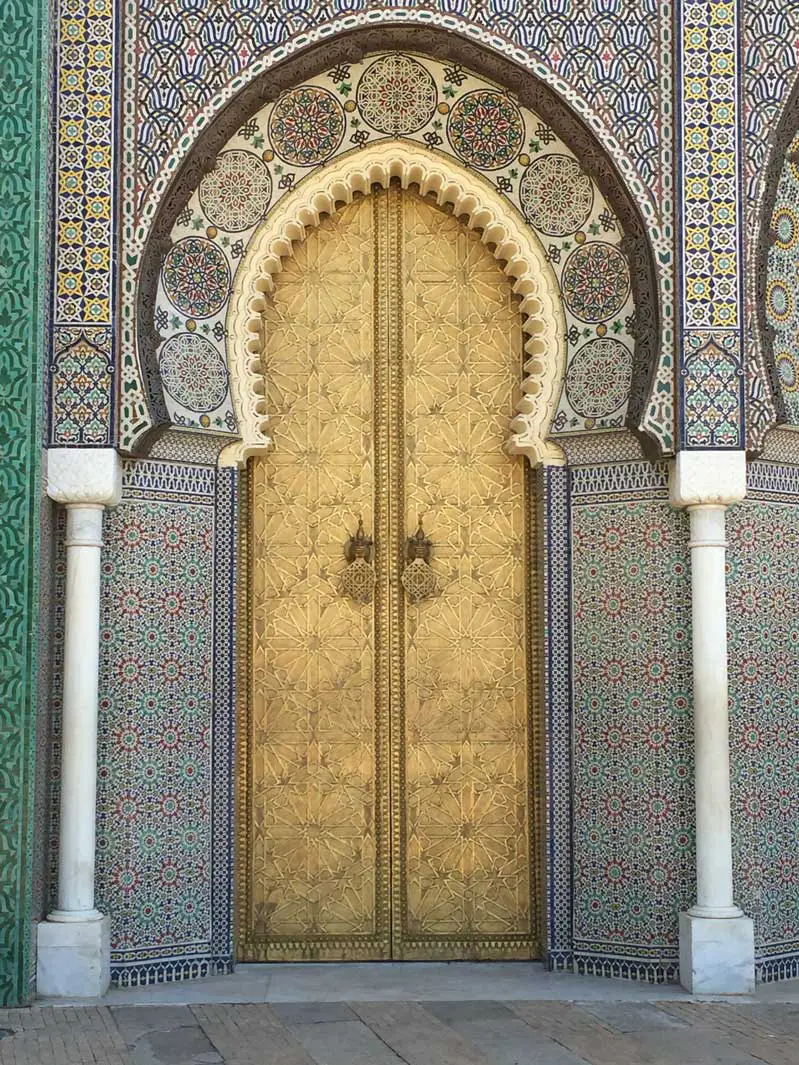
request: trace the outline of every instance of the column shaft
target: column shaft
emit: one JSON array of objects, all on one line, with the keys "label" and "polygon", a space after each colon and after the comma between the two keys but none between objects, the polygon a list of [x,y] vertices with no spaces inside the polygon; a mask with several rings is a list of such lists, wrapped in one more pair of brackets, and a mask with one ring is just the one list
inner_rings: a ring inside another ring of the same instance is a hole
[{"label": "column shaft", "polygon": [[100,919],[94,907],[95,824],[96,802],[98,670],[99,657],[100,581],[103,506],[96,504],[67,506],[64,674],[62,728],[58,909],[49,915],[49,920],[63,921]]},{"label": "column shaft", "polygon": [[691,539],[694,710],[695,748],[697,903],[688,911],[698,916],[713,917],[739,916],[741,912],[733,903],[729,752],[725,551],[725,505],[701,505],[689,507]]}]

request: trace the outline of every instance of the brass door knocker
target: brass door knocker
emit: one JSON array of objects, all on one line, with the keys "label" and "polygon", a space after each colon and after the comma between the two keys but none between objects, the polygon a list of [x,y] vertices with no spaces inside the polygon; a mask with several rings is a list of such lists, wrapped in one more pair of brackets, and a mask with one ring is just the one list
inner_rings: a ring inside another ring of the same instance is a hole
[{"label": "brass door knocker", "polygon": [[376,577],[371,558],[374,541],[365,533],[362,516],[359,516],[357,532],[349,537],[344,549],[344,553],[348,563],[341,579],[341,595],[366,604],[372,601]]},{"label": "brass door knocker", "polygon": [[432,541],[426,537],[420,515],[416,533],[406,539],[406,565],[401,576],[401,580],[409,600],[413,602],[438,595],[438,580],[429,563],[432,550]]}]

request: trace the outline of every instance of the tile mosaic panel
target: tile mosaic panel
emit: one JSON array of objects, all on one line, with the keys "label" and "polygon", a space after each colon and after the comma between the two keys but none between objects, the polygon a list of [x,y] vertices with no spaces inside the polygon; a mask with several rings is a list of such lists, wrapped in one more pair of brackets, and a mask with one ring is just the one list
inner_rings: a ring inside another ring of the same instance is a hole
[{"label": "tile mosaic panel", "polygon": [[233,583],[235,472],[225,471],[217,486],[214,469],[153,462],[127,463],[122,504],[105,514],[102,584],[97,856],[97,905],[112,916],[112,975],[119,984],[139,984],[227,970],[231,963],[231,818]]},{"label": "tile mosaic panel", "polygon": [[53,361],[51,369],[51,387],[52,393],[50,439],[53,444],[81,446],[100,445],[108,442],[113,415],[113,379],[112,328],[108,326],[63,326],[56,329],[53,338]]},{"label": "tile mosaic panel", "polygon": [[113,306],[115,130],[114,97],[116,17],[113,0],[58,0],[56,21],[56,90],[54,94],[55,168],[54,210],[55,250],[53,281],[53,361],[51,383],[51,443],[92,445],[113,443],[113,358],[111,333],[108,327],[116,314]]},{"label": "tile mosaic panel", "polygon": [[547,964],[551,970],[571,969],[573,962],[572,939],[573,904],[572,899],[572,726],[570,571],[569,472],[565,467],[545,467],[540,474],[536,528],[542,531],[542,565],[544,600],[544,639],[543,674],[546,697],[545,766],[548,801],[546,811],[546,846],[547,902],[545,947]]},{"label": "tile mosaic panel", "polygon": [[728,609],[734,871],[737,903],[755,920],[756,966],[761,981],[799,976],[799,851],[796,838],[799,797],[799,765],[796,758],[799,741],[799,519],[799,470],[756,462],[750,469],[750,498],[728,511]]},{"label": "tile mosaic panel", "polygon": [[40,460],[40,413],[45,314],[43,292],[49,245],[46,225],[46,157],[48,47],[45,3],[8,0],[4,3],[0,47],[3,92],[0,101],[0,145],[3,225],[0,297],[0,434],[3,456],[1,491],[3,521],[0,525],[0,582],[3,606],[0,614],[0,808],[3,812],[0,842],[0,1005],[19,1006],[29,995],[31,962],[30,940],[33,802],[37,668]]},{"label": "tile mosaic panel", "polygon": [[682,334],[681,400],[681,441],[685,448],[740,448],[744,447],[742,335],[743,317],[742,300],[741,223],[739,172],[739,75],[738,4],[733,0],[681,0],[677,3],[679,180],[678,184],[680,253],[682,285],[680,307]]},{"label": "tile mosaic panel", "polygon": [[574,766],[573,772],[574,924],[574,967],[580,972],[663,980],[677,977],[677,914],[693,901],[694,871],[690,641],[690,583],[685,516],[671,509],[665,495],[665,468],[643,463],[575,470],[572,474],[572,559]]},{"label": "tile mosaic panel", "polygon": [[753,216],[750,220],[750,230],[756,224],[763,178],[767,168],[773,135],[783,109],[796,85],[799,32],[799,6],[780,0],[745,0],[742,4],[743,65],[744,69],[745,141],[744,175],[746,196]]},{"label": "tile mosaic panel", "polygon": [[542,241],[562,290],[570,358],[564,388],[552,426],[555,433],[622,427],[633,370],[634,306],[621,226],[597,186],[582,170],[575,156],[535,114],[461,67],[403,53],[388,53],[331,69],[315,81],[290,90],[251,117],[221,151],[179,217],[162,267],[155,314],[156,326],[163,340],[158,357],[170,417],[177,426],[236,432],[226,374],[225,327],[232,280],[250,239],[269,210],[305,177],[336,154],[395,134],[451,155],[489,180],[520,212]]},{"label": "tile mosaic panel", "polygon": [[[276,3],[264,10],[252,0],[237,4],[222,27],[214,12],[189,12],[171,0],[156,4],[149,0],[128,0],[125,5],[123,201],[125,257],[122,293],[120,441],[131,449],[160,413],[148,411],[148,382],[156,376],[148,339],[146,353],[138,350],[135,301],[140,258],[154,218],[176,172],[196,140],[236,92],[285,59],[299,60],[303,52],[320,42],[356,30],[390,26],[442,34],[484,46],[487,56],[506,57],[555,90],[600,140],[645,217],[657,257],[660,310],[660,361],[655,380],[636,404],[636,419],[668,452],[674,447],[673,424],[672,146],[671,129],[672,13],[668,3],[591,0],[568,13],[559,0],[542,0],[533,21],[523,0],[488,6],[468,0],[426,0],[413,6],[376,0],[353,5],[343,0],[310,4]],[[266,194],[260,177],[249,175],[255,203]],[[585,353],[582,361],[595,366],[597,354],[612,347],[606,343]],[[213,418],[220,412],[203,410],[193,414]],[[649,328],[641,316],[642,333]]]},{"label": "tile mosaic panel", "polygon": [[772,236],[768,253],[765,295],[765,318],[774,338],[771,342],[775,371],[775,383],[780,393],[787,423],[791,425],[799,425],[799,290],[797,286],[797,271],[799,264],[799,134],[789,146],[780,176],[770,222]]},{"label": "tile mosaic panel", "polygon": [[467,0],[424,0],[411,6],[383,0],[354,4],[349,0],[318,0],[312,3],[277,2],[264,9],[256,0],[243,0],[232,7],[222,27],[212,6],[202,12],[173,0],[139,0],[128,13],[139,41],[138,80],[138,194],[143,195],[201,107],[275,48],[287,54],[294,39],[307,38],[319,27],[328,27],[326,34],[388,19],[445,25],[511,47],[535,60],[548,73],[589,104],[616,131],[644,183],[659,197],[662,175],[660,126],[668,111],[668,100],[662,90],[662,74],[668,69],[669,13],[654,0],[588,1],[572,12],[559,0],[542,0],[532,20],[525,0],[508,0],[498,5]]}]

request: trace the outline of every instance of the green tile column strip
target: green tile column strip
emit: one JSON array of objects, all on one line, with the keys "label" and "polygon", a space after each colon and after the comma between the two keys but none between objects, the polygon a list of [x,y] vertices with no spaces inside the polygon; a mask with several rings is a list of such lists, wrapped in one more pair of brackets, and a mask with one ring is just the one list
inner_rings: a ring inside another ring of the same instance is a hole
[{"label": "green tile column strip", "polygon": [[743,359],[741,159],[740,142],[740,69],[739,48],[740,0],[680,0],[676,6],[677,21],[678,221],[681,292],[680,306],[679,445],[681,449],[742,449],[744,445],[744,378]]},{"label": "green tile column strip", "polygon": [[43,276],[46,272],[47,169],[46,165],[47,9],[44,0],[4,0],[0,31],[0,325],[0,1005],[21,1005],[29,995],[31,838],[33,797],[38,554],[41,434],[40,417],[45,325]]}]

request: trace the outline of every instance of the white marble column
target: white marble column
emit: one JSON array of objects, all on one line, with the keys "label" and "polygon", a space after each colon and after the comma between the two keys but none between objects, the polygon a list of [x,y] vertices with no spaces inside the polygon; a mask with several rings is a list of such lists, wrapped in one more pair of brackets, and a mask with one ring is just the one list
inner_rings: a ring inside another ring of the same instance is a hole
[{"label": "white marble column", "polygon": [[52,449],[47,454],[47,495],[67,508],[65,612],[58,883],[57,906],[37,928],[37,990],[40,995],[100,997],[108,987],[110,978],[109,918],[95,908],[94,895],[100,587],[103,509],[120,501],[121,469],[118,455],[111,449]]},{"label": "white marble column", "polygon": [[744,452],[679,452],[671,472],[671,504],[688,509],[690,526],[695,754],[695,798],[697,902],[680,916],[680,982],[689,992],[705,994],[743,993],[754,989],[754,923],[735,905],[733,889],[727,655],[726,582],[726,507],[744,498],[746,487],[746,465]]}]

